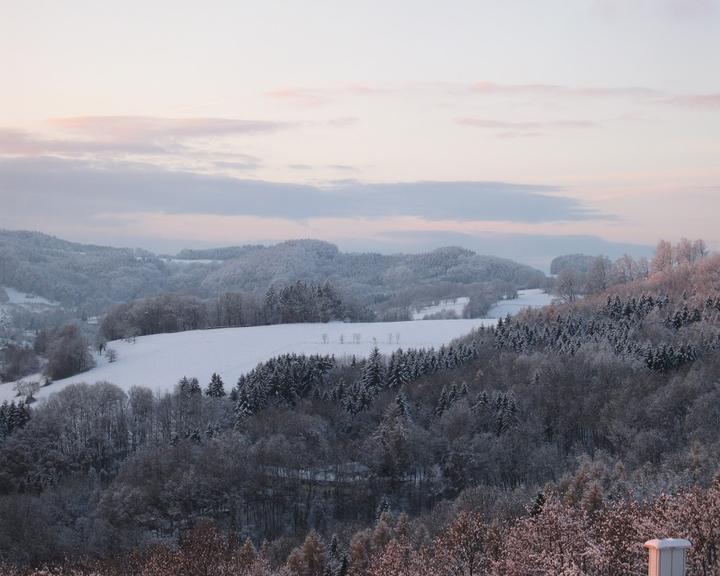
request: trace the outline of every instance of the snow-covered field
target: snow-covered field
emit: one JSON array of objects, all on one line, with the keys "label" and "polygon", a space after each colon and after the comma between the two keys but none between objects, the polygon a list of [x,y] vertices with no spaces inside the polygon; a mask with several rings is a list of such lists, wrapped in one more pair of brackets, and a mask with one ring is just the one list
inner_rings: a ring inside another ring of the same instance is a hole
[{"label": "snow-covered field", "polygon": [[[9,327],[12,321],[12,310],[23,309],[33,312],[41,312],[45,311],[49,308],[58,307],[59,303],[51,301],[36,295],[23,292],[11,287],[4,286],[0,286],[0,328]],[[7,301],[4,301],[5,295],[7,295]]]},{"label": "snow-covered field", "polygon": [[[169,391],[183,375],[195,376],[205,385],[214,371],[220,373],[228,386],[234,385],[240,375],[252,369],[260,362],[284,353],[326,354],[365,357],[376,343],[381,352],[390,353],[398,348],[439,346],[465,334],[477,327],[494,325],[494,320],[474,319],[470,320],[443,320],[422,322],[298,324],[203,330],[138,337],[134,343],[118,341],[109,344],[117,353],[117,361],[109,364],[105,358],[96,358],[97,366],[89,372],[56,382],[40,390],[36,397],[43,398],[69,384],[79,382],[111,381],[126,390],[136,385],[148,387],[158,392]],[[4,383],[0,388],[0,401],[14,398],[13,385]]]},{"label": "snow-covered field", "polygon": [[167,263],[184,264],[215,264],[221,262],[220,260],[202,259],[190,259],[168,258],[162,258],[160,259]]},{"label": "snow-covered field", "polygon": [[417,309],[413,310],[412,315],[412,320],[422,320],[426,317],[441,313],[453,312],[458,318],[462,318],[465,308],[469,302],[469,297],[458,297],[460,298],[442,300],[435,304]]},{"label": "snow-covered field", "polygon": [[514,299],[503,300],[496,303],[488,312],[488,318],[497,319],[506,317],[508,314],[513,315],[525,309],[541,307],[551,304],[556,299],[550,294],[548,294],[541,289],[518,290],[518,297]]},{"label": "snow-covered field", "polygon": [[57,302],[53,302],[39,296],[19,291],[14,288],[3,286],[2,287],[10,300],[6,304],[25,305],[33,306],[37,305],[49,307],[59,306]]},{"label": "snow-covered field", "polygon": [[[214,371],[220,374],[229,388],[234,384],[240,375],[254,368],[258,363],[284,353],[333,354],[339,357],[348,356],[365,357],[376,344],[382,353],[389,353],[399,348],[437,347],[467,334],[477,327],[495,325],[498,318],[525,308],[545,305],[551,301],[552,297],[537,290],[521,291],[518,299],[499,302],[491,311],[493,318],[367,323],[298,324],[203,330],[138,337],[135,342],[115,341],[108,345],[117,352],[117,360],[111,364],[103,357],[96,357],[97,366],[88,372],[56,382],[40,390],[36,397],[40,400],[72,383],[110,381],[127,390],[134,386],[144,386],[160,393],[171,390],[182,376],[197,377],[204,386]],[[1,384],[0,389],[0,402],[13,399],[15,395],[13,384]]]}]

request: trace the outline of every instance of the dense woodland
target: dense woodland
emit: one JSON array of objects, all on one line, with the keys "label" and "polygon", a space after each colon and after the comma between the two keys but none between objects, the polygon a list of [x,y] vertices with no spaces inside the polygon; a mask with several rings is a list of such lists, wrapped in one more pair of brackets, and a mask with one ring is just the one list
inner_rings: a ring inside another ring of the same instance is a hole
[{"label": "dense woodland", "polygon": [[318,285],[298,281],[287,286],[270,286],[260,302],[254,296],[237,293],[225,293],[215,298],[205,301],[195,297],[169,294],[138,300],[112,308],[104,317],[100,326],[99,337],[108,341],[144,335],[210,328],[231,327],[309,322],[350,321],[371,321],[375,319],[374,313],[368,308],[345,302],[336,289],[329,283]]},{"label": "dense woodland", "polygon": [[262,364],[235,382],[223,382],[222,373],[205,382],[180,374],[176,392],[159,397],[140,387],[126,393],[110,383],[71,386],[37,406],[4,405],[0,412],[0,560],[21,571],[47,563],[58,574],[284,574],[301,576],[414,574],[521,575],[643,574],[647,567],[642,542],[651,537],[690,537],[692,574],[715,575],[720,571],[720,392],[720,258],[692,251],[692,257],[661,243],[645,277],[537,311],[526,312],[439,349],[398,351],[387,358],[375,352],[366,360],[286,354]]}]

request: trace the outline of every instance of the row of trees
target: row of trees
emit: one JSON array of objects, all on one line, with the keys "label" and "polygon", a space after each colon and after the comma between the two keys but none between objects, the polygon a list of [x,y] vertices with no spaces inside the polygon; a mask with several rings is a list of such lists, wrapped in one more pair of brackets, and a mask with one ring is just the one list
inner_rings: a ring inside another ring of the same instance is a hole
[{"label": "row of trees", "polygon": [[613,286],[626,284],[646,278],[651,274],[670,271],[676,268],[691,266],[707,257],[709,252],[703,239],[693,241],[683,238],[674,245],[670,241],[662,240],[658,243],[652,261],[644,257],[634,258],[627,254],[613,261],[605,256],[591,256],[580,254],[565,255],[555,258],[551,265],[551,273],[557,275],[556,292],[567,301],[572,303],[580,294],[597,294]]},{"label": "row of trees", "polygon": [[[260,364],[246,375],[241,376],[230,397],[237,402],[235,415],[240,420],[269,406],[294,406],[302,399],[311,396],[341,405],[348,413],[355,414],[368,410],[376,398],[385,391],[397,391],[410,382],[456,368],[476,357],[476,346],[461,343],[438,348],[398,350],[386,359],[375,346],[368,358],[360,361],[353,358],[349,366],[339,364],[336,371],[345,375],[333,382],[333,378],[327,378],[331,370],[337,366],[334,356],[302,355],[292,354],[282,355]],[[351,384],[347,385],[347,377],[354,377]]]},{"label": "row of trees", "polygon": [[210,328],[305,322],[327,322],[333,320],[371,320],[370,312],[345,303],[335,288],[328,283],[321,285],[308,284],[299,281],[291,285],[269,288],[262,302],[258,302],[253,296],[239,293],[225,293],[215,298],[208,300],[174,294],[165,294],[116,306],[104,318],[100,327],[100,334],[106,341],[151,334]]}]

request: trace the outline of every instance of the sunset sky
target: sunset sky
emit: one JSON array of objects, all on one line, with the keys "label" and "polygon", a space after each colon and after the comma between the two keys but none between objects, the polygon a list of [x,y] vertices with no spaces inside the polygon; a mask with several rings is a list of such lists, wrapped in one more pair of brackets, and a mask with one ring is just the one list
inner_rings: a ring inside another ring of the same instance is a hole
[{"label": "sunset sky", "polygon": [[310,237],[333,241],[350,250],[413,251],[454,243],[539,264],[547,253],[641,251],[661,238],[702,237],[716,250],[720,243],[720,0],[638,0],[426,1],[422,0],[164,1],[0,1],[0,228],[37,230],[80,241],[144,247],[161,251]]}]

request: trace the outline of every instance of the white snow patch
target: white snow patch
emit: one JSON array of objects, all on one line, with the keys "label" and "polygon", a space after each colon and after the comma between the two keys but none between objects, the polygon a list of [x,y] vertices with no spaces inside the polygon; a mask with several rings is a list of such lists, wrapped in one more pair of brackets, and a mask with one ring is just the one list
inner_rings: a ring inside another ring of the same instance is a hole
[{"label": "white snow patch", "polygon": [[184,264],[215,264],[221,262],[220,260],[206,259],[190,259],[168,258],[162,258],[163,261],[167,263]]},{"label": "white snow patch", "polygon": [[6,304],[27,305],[38,305],[54,307],[60,305],[56,302],[54,302],[33,294],[32,293],[22,292],[11,287],[3,286],[2,287],[8,296],[9,300]]},{"label": "white snow patch", "polygon": [[412,315],[412,320],[423,320],[427,317],[442,313],[453,312],[458,318],[462,318],[465,309],[469,302],[469,297],[458,297],[460,298],[441,300],[434,304],[413,310]]},{"label": "white snow patch", "polygon": [[[298,353],[366,357],[376,344],[382,353],[389,353],[400,347],[405,348],[437,347],[469,333],[478,326],[495,326],[495,319],[461,319],[422,322],[295,324],[191,331],[138,337],[135,342],[115,341],[107,345],[117,352],[117,360],[111,364],[103,357],[96,357],[97,366],[88,372],[55,382],[39,391],[35,398],[42,399],[72,383],[109,381],[128,391],[132,386],[145,386],[159,393],[171,391],[181,376],[196,376],[204,387],[214,371],[221,375],[229,390],[240,376],[253,368],[259,363],[284,353]],[[0,385],[0,401],[13,399],[15,395],[12,383]]]},{"label": "white snow patch", "polygon": [[555,297],[547,293],[541,289],[528,289],[524,290],[518,290],[518,298],[504,300],[497,302],[488,312],[488,317],[494,319],[505,318],[508,314],[512,315],[526,309],[536,308],[552,304],[556,300]]}]

